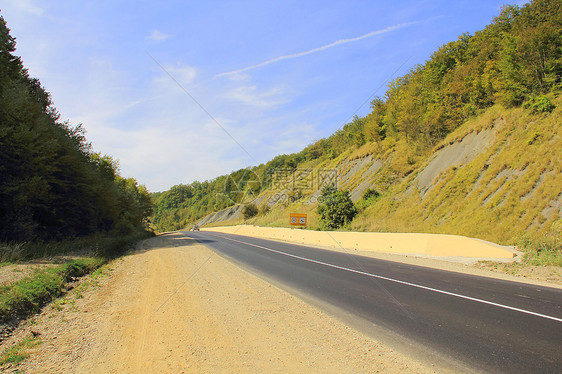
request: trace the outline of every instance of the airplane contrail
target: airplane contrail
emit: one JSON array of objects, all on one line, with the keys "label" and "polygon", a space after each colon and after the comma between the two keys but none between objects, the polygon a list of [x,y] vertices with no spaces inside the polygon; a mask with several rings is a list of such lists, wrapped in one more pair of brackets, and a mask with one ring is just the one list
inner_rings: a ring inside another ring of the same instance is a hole
[{"label": "airplane contrail", "polygon": [[251,70],[281,61],[300,57],[325,50],[343,44],[354,42],[374,36],[386,33],[415,24],[421,21],[415,21],[413,22],[407,22],[388,27],[384,29],[373,31],[357,37],[338,40],[329,44],[306,51],[288,55],[281,56],[253,65],[243,68],[215,75],[214,78],[232,75]]}]

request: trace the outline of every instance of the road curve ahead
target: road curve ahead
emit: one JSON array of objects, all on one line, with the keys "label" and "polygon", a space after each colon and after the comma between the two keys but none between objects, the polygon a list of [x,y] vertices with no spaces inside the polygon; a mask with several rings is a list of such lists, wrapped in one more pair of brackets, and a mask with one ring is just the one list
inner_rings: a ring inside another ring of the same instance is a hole
[{"label": "road curve ahead", "polygon": [[432,269],[292,244],[234,235],[205,232],[184,232],[189,236],[208,246],[220,254],[308,298],[318,300],[331,311],[338,310],[364,323],[354,324],[355,328],[374,326],[389,331],[426,350],[478,372],[511,373],[562,373],[562,290]]}]

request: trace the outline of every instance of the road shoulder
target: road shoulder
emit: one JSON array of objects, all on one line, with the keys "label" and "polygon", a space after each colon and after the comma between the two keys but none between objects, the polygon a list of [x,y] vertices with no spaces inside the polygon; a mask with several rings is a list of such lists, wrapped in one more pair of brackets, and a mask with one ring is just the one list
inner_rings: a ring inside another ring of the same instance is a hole
[{"label": "road shoulder", "polygon": [[418,361],[350,328],[342,322],[228,261],[202,245],[177,233],[169,233],[145,241],[142,248],[111,264],[111,270],[93,286],[76,294],[71,291],[57,307],[51,306],[35,319],[22,326],[14,338],[34,332],[43,342],[22,365],[7,368],[12,371],[57,373],[62,372],[100,373],[123,372],[333,372],[400,372],[423,373],[436,371],[430,365]]}]

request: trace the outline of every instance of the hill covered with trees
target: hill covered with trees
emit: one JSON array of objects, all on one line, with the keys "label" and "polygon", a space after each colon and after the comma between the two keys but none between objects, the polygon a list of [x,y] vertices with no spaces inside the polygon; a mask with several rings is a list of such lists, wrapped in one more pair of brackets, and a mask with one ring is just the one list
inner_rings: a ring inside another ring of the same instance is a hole
[{"label": "hill covered with trees", "polygon": [[[362,210],[350,227],[365,230],[405,230],[409,226],[389,218],[397,210],[408,210],[415,202],[397,196],[421,171],[436,151],[444,147],[457,132],[480,130],[494,120],[509,116],[524,138],[535,135],[553,145],[560,128],[556,105],[562,82],[562,2],[555,0],[535,0],[523,6],[506,5],[489,26],[473,35],[463,34],[456,40],[441,46],[425,64],[412,67],[409,73],[390,82],[386,94],[372,101],[370,113],[364,117],[356,117],[330,137],[317,141],[298,153],[279,156],[265,164],[240,170],[213,180],[178,186],[154,196],[156,204],[154,224],[161,231],[179,229],[217,210],[252,201],[262,207],[256,223],[278,225],[284,219],[263,202],[275,183],[272,177],[279,169],[288,172],[313,168],[339,168],[353,160],[368,156],[382,165],[368,185],[380,195],[375,205],[361,201]],[[416,230],[471,234],[490,240],[506,241],[506,236],[497,236],[485,230],[476,233],[442,225],[449,220],[442,217],[440,224],[432,227],[418,224]],[[290,195],[289,206],[314,213],[314,208],[301,203],[310,196],[294,188],[284,192]],[[560,156],[559,149],[552,157],[537,161],[535,167],[561,173],[551,161]],[[524,121],[538,123],[539,127],[528,127]],[[441,206],[445,211],[452,206],[450,201]],[[458,204],[462,196],[453,194]],[[525,227],[518,224],[517,229],[523,232]],[[540,125],[549,127],[542,133]],[[464,181],[470,186],[476,180]],[[487,214],[498,215],[493,209]],[[537,152],[529,148],[522,152]],[[399,219],[409,219],[403,213]],[[496,159],[497,164],[503,165],[501,159]]]},{"label": "hill covered with trees", "polygon": [[146,228],[147,219],[152,213],[152,201],[147,189],[132,179],[119,176],[117,161],[93,151],[85,136],[85,131],[82,125],[73,126],[61,119],[51,100],[50,95],[42,86],[38,79],[30,77],[20,58],[15,55],[16,44],[4,19],[0,16],[0,242],[51,240],[82,237],[100,233],[130,234]]}]

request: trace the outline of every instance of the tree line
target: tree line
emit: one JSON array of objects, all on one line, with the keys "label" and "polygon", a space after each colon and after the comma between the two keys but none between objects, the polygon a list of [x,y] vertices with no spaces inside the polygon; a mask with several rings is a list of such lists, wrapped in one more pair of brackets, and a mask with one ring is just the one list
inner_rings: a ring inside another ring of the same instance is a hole
[{"label": "tree line", "polygon": [[85,135],[85,129],[81,124],[76,126],[62,120],[52,102],[50,95],[36,78],[32,78],[24,67],[20,57],[15,55],[16,45],[4,18],[0,16],[0,242],[54,240],[86,236],[99,233],[129,234],[145,228],[153,206],[149,192],[133,178],[125,178],[119,175],[118,162],[111,157],[94,152]]}]

